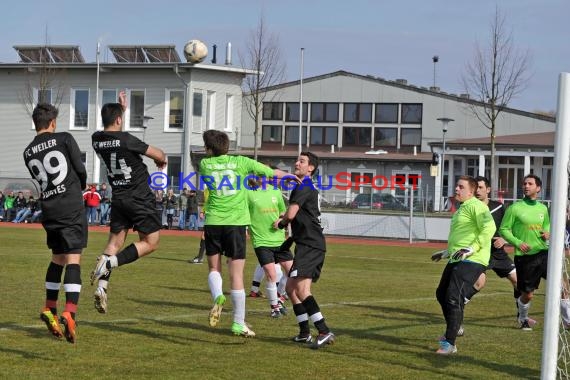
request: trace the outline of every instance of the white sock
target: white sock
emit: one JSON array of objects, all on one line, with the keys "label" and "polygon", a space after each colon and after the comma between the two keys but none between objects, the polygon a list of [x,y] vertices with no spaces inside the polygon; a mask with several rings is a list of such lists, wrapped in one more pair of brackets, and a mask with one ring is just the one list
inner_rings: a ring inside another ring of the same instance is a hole
[{"label": "white sock", "polygon": [[109,257],[109,261],[111,265],[111,269],[112,268],[118,267],[118,261],[116,256],[114,255],[113,255]]},{"label": "white sock", "polygon": [[267,281],[266,284],[267,297],[271,306],[274,306],[278,304],[276,283]]},{"label": "white sock", "polygon": [[565,324],[570,324],[570,299],[561,299],[560,308],[561,306],[561,316]]},{"label": "white sock", "polygon": [[258,264],[255,269],[253,277],[253,281],[260,283],[261,283],[264,277],[264,271],[262,267]]},{"label": "white sock", "polygon": [[528,313],[530,306],[531,302],[526,303],[528,304],[523,304],[520,298],[520,296],[517,300],[517,302],[519,313],[519,322],[523,322],[524,320],[528,319]]},{"label": "white sock", "polygon": [[282,275],[279,280],[278,288],[277,290],[280,295],[282,295],[286,294],[286,288],[287,280],[288,278],[286,273],[282,273]]},{"label": "white sock", "polygon": [[231,297],[233,309],[233,322],[237,323],[241,325],[245,325],[245,304],[246,298],[244,288],[239,290],[231,290]]},{"label": "white sock", "polygon": [[282,269],[280,264],[275,264],[276,278],[276,279],[280,279],[281,278],[283,274]]},{"label": "white sock", "polygon": [[210,271],[208,277],[208,285],[210,289],[213,300],[215,301],[217,297],[223,294],[222,285],[223,285],[223,281],[220,273],[216,271]]}]

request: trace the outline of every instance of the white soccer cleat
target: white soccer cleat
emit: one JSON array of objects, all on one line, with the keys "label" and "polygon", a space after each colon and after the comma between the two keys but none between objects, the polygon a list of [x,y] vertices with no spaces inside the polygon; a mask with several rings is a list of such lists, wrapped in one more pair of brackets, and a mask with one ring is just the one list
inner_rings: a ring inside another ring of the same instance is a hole
[{"label": "white soccer cleat", "polygon": [[106,314],[107,312],[107,296],[106,292],[104,288],[99,286],[95,291],[94,294],[94,305],[97,311],[102,314]]},{"label": "white soccer cleat", "polygon": [[109,260],[109,256],[104,255],[100,255],[97,259],[96,265],[94,270],[92,271],[90,275],[91,285],[92,285],[102,277],[108,275],[110,272],[106,265]]}]

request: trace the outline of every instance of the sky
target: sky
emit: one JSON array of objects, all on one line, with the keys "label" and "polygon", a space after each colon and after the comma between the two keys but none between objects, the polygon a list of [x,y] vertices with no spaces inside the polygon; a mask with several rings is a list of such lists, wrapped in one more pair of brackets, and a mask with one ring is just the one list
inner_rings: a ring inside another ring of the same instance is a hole
[{"label": "sky", "polygon": [[201,39],[210,49],[214,43],[218,46],[218,63],[224,63],[226,42],[232,42],[234,65],[239,65],[238,55],[263,15],[268,31],[277,36],[287,69],[286,80],[298,80],[300,76],[300,49],[304,48],[304,78],[321,75],[340,70],[392,80],[402,78],[417,86],[432,87],[434,67],[432,56],[438,55],[435,84],[443,91],[457,94],[465,92],[460,82],[467,63],[473,59],[476,43],[483,45],[489,42],[489,27],[497,5],[506,18],[507,26],[511,31],[516,49],[530,55],[530,78],[524,91],[509,104],[513,108],[529,111],[556,111],[559,76],[560,72],[570,72],[570,31],[568,20],[570,5],[569,0],[349,0],[199,0],[136,0],[108,1],[28,0],[24,2],[12,1],[4,4],[0,26],[0,62],[11,63],[20,60],[13,45],[41,45],[47,43],[55,45],[78,45],[87,62],[95,62],[97,41],[102,43],[102,60],[113,61],[107,45],[139,45],[174,44],[182,58],[183,45],[190,39]]}]

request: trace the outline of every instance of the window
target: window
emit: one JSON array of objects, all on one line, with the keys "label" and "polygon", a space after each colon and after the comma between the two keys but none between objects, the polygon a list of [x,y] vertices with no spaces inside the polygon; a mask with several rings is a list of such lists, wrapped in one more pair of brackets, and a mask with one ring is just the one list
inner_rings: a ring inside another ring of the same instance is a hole
[{"label": "window", "polygon": [[282,112],[283,108],[283,104],[282,103],[272,102],[264,102],[263,104],[262,115],[263,120],[281,120],[283,119]]},{"label": "window", "polygon": [[395,124],[398,123],[398,104],[388,103],[382,103],[376,104],[375,113],[375,123],[391,123]]},{"label": "window", "polygon": [[203,101],[203,96],[202,92],[194,92],[193,95],[193,116],[201,117],[202,115]]},{"label": "window", "polygon": [[366,103],[344,103],[344,122],[353,122],[370,123],[372,119],[372,104]]},{"label": "window", "polygon": [[[100,92],[100,96],[99,103],[97,111],[96,119],[97,129],[102,129],[103,127],[101,117],[101,113],[100,113],[102,106],[108,103],[118,103],[118,97],[117,90],[113,89],[101,89]],[[103,178],[105,177],[100,177]]]},{"label": "window", "polygon": [[206,112],[206,128],[209,129],[215,129],[215,108],[216,93],[212,91],[208,91],[207,93]]},{"label": "window", "polygon": [[[262,126],[262,142],[270,142],[281,143],[282,127],[280,126],[270,126],[264,125],[266,126]],[[298,134],[297,137],[298,139]]]},{"label": "window", "polygon": [[401,113],[401,124],[422,124],[422,104],[402,104]]},{"label": "window", "polygon": [[165,114],[167,118],[166,125],[167,129],[182,130],[184,127],[184,90],[166,90],[166,101],[165,105],[166,107]]},{"label": "window", "polygon": [[374,147],[394,147],[397,145],[398,129],[396,128],[382,128],[376,127],[374,131]]},{"label": "window", "polygon": [[401,131],[401,144],[402,146],[407,145],[409,146],[414,145],[421,145],[421,138],[422,136],[421,129],[402,128]]},{"label": "window", "polygon": [[182,161],[181,156],[171,155],[167,155],[167,174],[170,180],[170,187],[177,193],[179,189],[179,182],[180,172],[182,171],[181,166]]},{"label": "window", "polygon": [[311,121],[324,122],[338,122],[339,107],[338,103],[311,103]]},{"label": "window", "polygon": [[225,130],[228,131],[232,131],[233,129],[233,101],[234,97],[230,94],[226,94],[225,113],[226,117],[225,122]]},{"label": "window", "polygon": [[130,90],[130,100],[128,104],[127,113],[129,113],[129,123],[127,124],[130,129],[142,128],[144,119],[145,94],[144,90]]},{"label": "window", "polygon": [[70,123],[71,129],[87,129],[88,127],[89,94],[89,90],[85,89],[72,89],[71,96]]},{"label": "window", "polygon": [[349,145],[353,145],[370,146],[371,144],[371,128],[351,127],[343,127],[343,146]]},{"label": "window", "polygon": [[[285,114],[285,120],[288,121],[299,121],[299,104],[298,102],[296,103],[286,103]],[[301,121],[307,121],[308,111],[308,103],[303,103],[303,120]]]},{"label": "window", "polygon": [[338,127],[317,127],[311,126],[310,141],[311,145],[337,145],[338,133]]},{"label": "window", "polygon": [[[299,127],[291,126],[287,126],[286,129],[285,143],[288,144],[299,144]],[[303,126],[302,133],[302,139],[301,144],[305,145],[307,140],[307,127]]]}]

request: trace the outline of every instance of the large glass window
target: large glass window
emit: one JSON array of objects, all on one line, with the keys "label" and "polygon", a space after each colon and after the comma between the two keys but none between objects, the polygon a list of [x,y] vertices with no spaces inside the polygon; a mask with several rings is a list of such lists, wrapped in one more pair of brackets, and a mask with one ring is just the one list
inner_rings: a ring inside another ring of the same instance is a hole
[{"label": "large glass window", "polygon": [[390,103],[382,103],[376,104],[375,113],[375,123],[390,123],[394,124],[398,123],[398,104]]},{"label": "large glass window", "polygon": [[397,145],[398,129],[396,128],[382,128],[376,127],[374,131],[374,147],[394,147]]},{"label": "large glass window", "polygon": [[370,123],[372,120],[372,104],[366,103],[344,103],[344,122],[366,123]]},{"label": "large glass window", "polygon": [[343,127],[343,146],[351,145],[370,146],[371,144],[371,134],[372,128],[352,127]]},{"label": "large glass window", "polygon": [[422,104],[401,104],[401,124],[422,124]]},{"label": "large glass window", "polygon": [[311,126],[310,141],[311,145],[337,145],[338,133],[338,127],[319,127]]},{"label": "large glass window", "polygon": [[281,143],[282,126],[269,126],[265,125],[263,126],[262,127],[262,142],[270,142]]},{"label": "large glass window", "polygon": [[[299,103],[291,103],[287,102],[285,106],[285,120],[288,121],[299,121]],[[303,103],[303,121],[307,121],[308,107],[308,103]]]},{"label": "large glass window", "polygon": [[421,145],[421,129],[402,128],[401,131],[401,145],[404,146],[409,145],[407,146],[414,145]]},{"label": "large glass window", "polygon": [[88,128],[88,121],[89,99],[89,90],[85,89],[72,89],[72,99],[70,112],[71,122],[71,128],[85,129]]},{"label": "large glass window", "polygon": [[144,90],[130,90],[130,101],[127,109],[130,110],[129,128],[143,128],[144,115],[145,95]]},{"label": "large glass window", "polygon": [[203,100],[203,96],[202,92],[194,92],[193,95],[193,116],[200,117],[202,116]]},{"label": "large glass window", "polygon": [[103,90],[102,91],[102,105],[109,103],[117,103],[118,99],[117,94],[117,90],[113,89],[105,89]]},{"label": "large glass window", "polygon": [[339,118],[338,116],[339,112],[339,107],[338,103],[311,103],[311,121],[322,122],[338,122]]},{"label": "large glass window", "polygon": [[[288,144],[299,144],[299,127],[295,126],[287,126],[286,129],[285,143]],[[307,127],[303,126],[302,133],[302,139],[301,144],[305,145],[307,140]]]},{"label": "large glass window", "polygon": [[184,111],[184,90],[167,90],[167,95],[166,110],[168,117],[168,128],[177,129],[183,129]]},{"label": "large glass window", "polygon": [[179,189],[179,181],[180,173],[182,169],[182,163],[181,156],[173,155],[168,155],[167,160],[167,174],[170,180],[170,186],[176,194]]},{"label": "large glass window", "polygon": [[283,114],[282,116],[283,107],[283,103],[277,102],[265,102],[263,103],[263,107],[262,116],[263,120],[283,120]]}]

